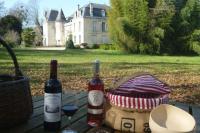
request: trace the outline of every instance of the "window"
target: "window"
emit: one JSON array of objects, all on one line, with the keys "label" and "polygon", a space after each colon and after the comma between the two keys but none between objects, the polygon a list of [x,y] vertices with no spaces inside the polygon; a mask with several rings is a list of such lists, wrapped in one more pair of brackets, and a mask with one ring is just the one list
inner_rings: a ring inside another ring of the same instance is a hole
[{"label": "window", "polygon": [[79,22],[79,32],[81,32],[81,22]]},{"label": "window", "polygon": [[57,40],[57,46],[60,45],[60,40]]},{"label": "window", "polygon": [[75,31],[75,22],[74,24],[74,33]]},{"label": "window", "polygon": [[83,10],[81,10],[81,16],[83,16]]},{"label": "window", "polygon": [[102,22],[102,32],[106,32],[106,26],[105,22]]},{"label": "window", "polygon": [[76,43],[76,36],[74,36],[74,43]]},{"label": "window", "polygon": [[47,46],[46,39],[45,37],[44,40],[44,45]]},{"label": "window", "polygon": [[106,13],[104,9],[102,10],[101,11],[102,17],[105,17],[106,15]]},{"label": "window", "polygon": [[96,32],[97,31],[96,26],[96,21],[93,21],[93,32]]},{"label": "window", "polygon": [[81,35],[79,35],[79,44],[81,44]]}]

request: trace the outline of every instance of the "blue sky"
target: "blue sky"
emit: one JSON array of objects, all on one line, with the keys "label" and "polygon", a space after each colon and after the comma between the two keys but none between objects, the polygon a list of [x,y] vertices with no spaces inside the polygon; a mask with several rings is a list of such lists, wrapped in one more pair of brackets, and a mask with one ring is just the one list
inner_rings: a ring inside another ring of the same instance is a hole
[{"label": "blue sky", "polygon": [[[72,14],[75,10],[76,9],[78,4],[80,4],[81,7],[86,4],[90,2],[97,3],[105,4],[109,5],[109,0],[38,0],[40,7],[41,17],[44,17],[42,16],[43,14],[44,10],[49,9],[55,9],[60,10],[62,8],[64,12],[66,17]],[[31,0],[0,0],[0,1],[4,1],[5,7],[8,8],[12,7],[15,3],[20,2],[27,3]]]}]

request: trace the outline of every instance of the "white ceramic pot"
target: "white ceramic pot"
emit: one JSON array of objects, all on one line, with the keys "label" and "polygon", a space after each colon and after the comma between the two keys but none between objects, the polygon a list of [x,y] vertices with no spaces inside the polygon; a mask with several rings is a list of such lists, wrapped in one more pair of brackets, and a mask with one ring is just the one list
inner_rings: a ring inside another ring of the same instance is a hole
[{"label": "white ceramic pot", "polygon": [[196,123],[194,118],[190,114],[183,110],[174,106],[166,104],[163,104],[158,106],[150,112],[149,125],[152,132],[153,133],[194,133],[195,131],[195,127]]}]

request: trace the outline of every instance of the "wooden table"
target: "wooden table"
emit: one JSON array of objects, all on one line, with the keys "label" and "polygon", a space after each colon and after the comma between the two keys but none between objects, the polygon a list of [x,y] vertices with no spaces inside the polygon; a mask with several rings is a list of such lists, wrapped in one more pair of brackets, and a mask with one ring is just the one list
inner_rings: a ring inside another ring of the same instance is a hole
[{"label": "wooden table", "polygon": [[[6,131],[0,131],[0,133],[22,133],[26,132],[33,133],[41,133],[45,132],[43,128],[43,108],[44,100],[43,96],[36,96],[38,97],[33,97],[33,104],[34,112],[29,121],[17,127],[9,129],[6,129]],[[79,104],[78,102],[79,109],[76,114],[72,117],[72,128],[77,130],[78,132],[79,133],[84,133],[90,130],[91,128],[87,125],[86,121],[87,113],[87,93],[83,91],[77,93],[77,97],[79,100]],[[191,106],[193,115],[195,117],[197,124],[197,129],[199,133],[200,133],[200,107],[193,105],[195,106]],[[64,105],[72,102],[73,100],[73,95],[69,93],[65,94],[63,94],[62,99],[62,105]],[[181,108],[187,111],[189,111],[189,105],[187,104],[178,103],[174,102],[170,102],[176,106]],[[65,115],[62,115],[62,119],[61,130],[62,130],[67,127],[69,121]]]}]

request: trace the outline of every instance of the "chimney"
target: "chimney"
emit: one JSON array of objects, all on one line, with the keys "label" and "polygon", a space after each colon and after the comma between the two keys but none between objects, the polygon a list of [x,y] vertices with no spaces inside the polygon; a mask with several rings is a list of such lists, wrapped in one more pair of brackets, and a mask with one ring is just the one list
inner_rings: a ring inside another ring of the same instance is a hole
[{"label": "chimney", "polygon": [[90,3],[90,16],[93,17],[93,3]]},{"label": "chimney", "polygon": [[44,15],[46,19],[47,17],[47,11],[44,11]]},{"label": "chimney", "polygon": [[77,7],[78,5],[78,11],[80,9],[80,5],[78,3]]}]

